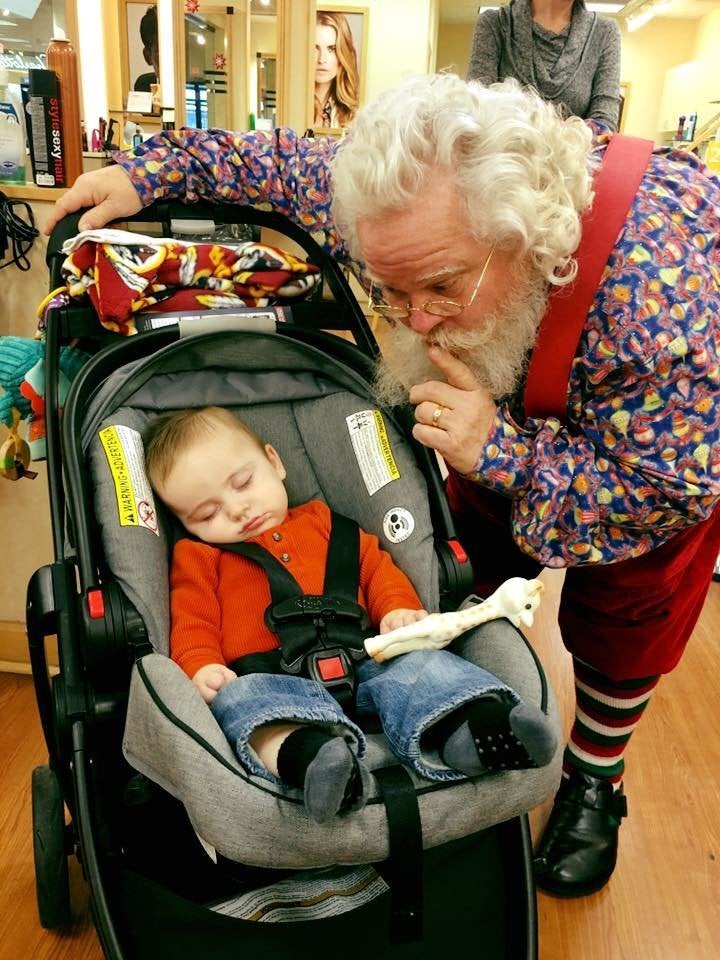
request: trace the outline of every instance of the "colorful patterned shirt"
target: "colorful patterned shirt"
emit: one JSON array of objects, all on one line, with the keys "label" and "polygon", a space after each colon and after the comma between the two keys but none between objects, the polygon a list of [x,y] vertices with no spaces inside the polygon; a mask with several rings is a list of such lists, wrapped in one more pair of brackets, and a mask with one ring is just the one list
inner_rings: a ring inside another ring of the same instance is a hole
[{"label": "colorful patterned shirt", "polygon": [[[692,155],[683,151],[656,149],[623,230],[610,257],[581,338],[568,387],[568,424],[553,419],[516,421],[508,405],[501,404],[485,448],[471,476],[474,480],[513,499],[513,536],[522,550],[553,568],[586,563],[608,563],[644,554],[669,539],[675,532],[710,516],[720,494],[720,405],[717,401],[720,376],[720,182]],[[351,262],[330,213],[331,179],[327,164],[342,143],[328,138],[304,139],[282,128],[271,134],[192,131],[159,134],[131,153],[117,155],[145,204],[163,196],[238,202],[275,209],[299,223],[340,262]],[[601,155],[610,135],[606,128],[593,124],[596,152]],[[351,267],[362,277],[362,263]]]}]

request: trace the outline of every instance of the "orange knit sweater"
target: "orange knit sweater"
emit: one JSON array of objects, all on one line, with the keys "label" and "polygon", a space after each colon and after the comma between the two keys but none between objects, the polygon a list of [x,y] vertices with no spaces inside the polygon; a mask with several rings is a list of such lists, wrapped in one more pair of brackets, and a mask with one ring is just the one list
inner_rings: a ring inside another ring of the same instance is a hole
[{"label": "orange knit sweater", "polygon": [[[175,545],[170,576],[171,622],[170,651],[172,657],[191,678],[202,667],[211,663],[229,663],[246,654],[270,650],[279,647],[277,637],[265,626],[264,613],[271,600],[267,576],[257,564],[241,556],[185,538]],[[306,594],[322,594],[331,522],[329,507],[320,501],[312,501],[289,511],[285,523],[247,541],[264,547],[282,561]],[[367,611],[372,624],[376,627],[384,615],[394,609],[420,609],[422,604],[408,579],[380,547],[376,536],[360,531],[360,577],[358,601]]]}]

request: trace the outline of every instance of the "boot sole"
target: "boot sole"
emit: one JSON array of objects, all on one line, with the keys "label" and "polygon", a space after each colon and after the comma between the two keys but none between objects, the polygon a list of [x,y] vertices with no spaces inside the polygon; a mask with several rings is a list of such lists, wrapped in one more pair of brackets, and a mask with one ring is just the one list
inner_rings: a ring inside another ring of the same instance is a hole
[{"label": "boot sole", "polygon": [[605,878],[581,885],[556,885],[551,882],[546,884],[544,878],[537,878],[535,881],[536,885],[542,892],[561,899],[570,899],[582,897],[598,892],[605,887],[611,878],[612,873]]}]

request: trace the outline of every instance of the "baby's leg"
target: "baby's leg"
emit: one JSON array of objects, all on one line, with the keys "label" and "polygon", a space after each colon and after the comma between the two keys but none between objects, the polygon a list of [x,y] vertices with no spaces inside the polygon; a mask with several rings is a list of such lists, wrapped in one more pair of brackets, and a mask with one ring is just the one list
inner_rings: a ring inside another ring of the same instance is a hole
[{"label": "baby's leg", "polygon": [[448,779],[447,774],[473,776],[488,772],[541,766],[551,761],[557,746],[557,739],[551,723],[539,708],[524,702],[494,675],[446,650],[432,651],[412,651],[381,665],[365,660],[359,669],[358,711],[363,712],[374,706],[396,754],[419,773],[431,779]]},{"label": "baby's leg", "polygon": [[306,810],[317,822],[324,822],[337,814],[364,805],[371,776],[357,758],[358,751],[362,756],[365,744],[363,732],[343,712],[338,702],[315,680],[282,674],[246,674],[235,679],[221,689],[209,707],[244,767],[254,775],[281,782],[303,791]]},{"label": "baby's leg", "polygon": [[326,822],[338,814],[364,806],[370,786],[370,774],[343,737],[331,734],[319,726],[290,723],[274,723],[255,728],[248,741],[266,768],[288,785],[303,790],[305,807],[312,818],[319,823]]},{"label": "baby's leg", "polygon": [[276,777],[283,779],[278,770],[278,754],[284,742],[291,733],[304,728],[299,724],[295,723],[284,723],[279,722],[264,725],[256,728],[250,735],[249,744],[256,753],[264,766]]}]

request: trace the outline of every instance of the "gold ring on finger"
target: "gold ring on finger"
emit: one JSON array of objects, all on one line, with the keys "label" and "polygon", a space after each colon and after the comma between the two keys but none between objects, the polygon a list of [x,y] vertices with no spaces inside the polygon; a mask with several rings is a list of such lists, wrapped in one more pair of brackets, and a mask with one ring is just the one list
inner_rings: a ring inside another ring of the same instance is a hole
[{"label": "gold ring on finger", "polygon": [[439,420],[443,412],[444,407],[440,406],[436,406],[432,416],[431,425],[437,428],[439,424]]}]

